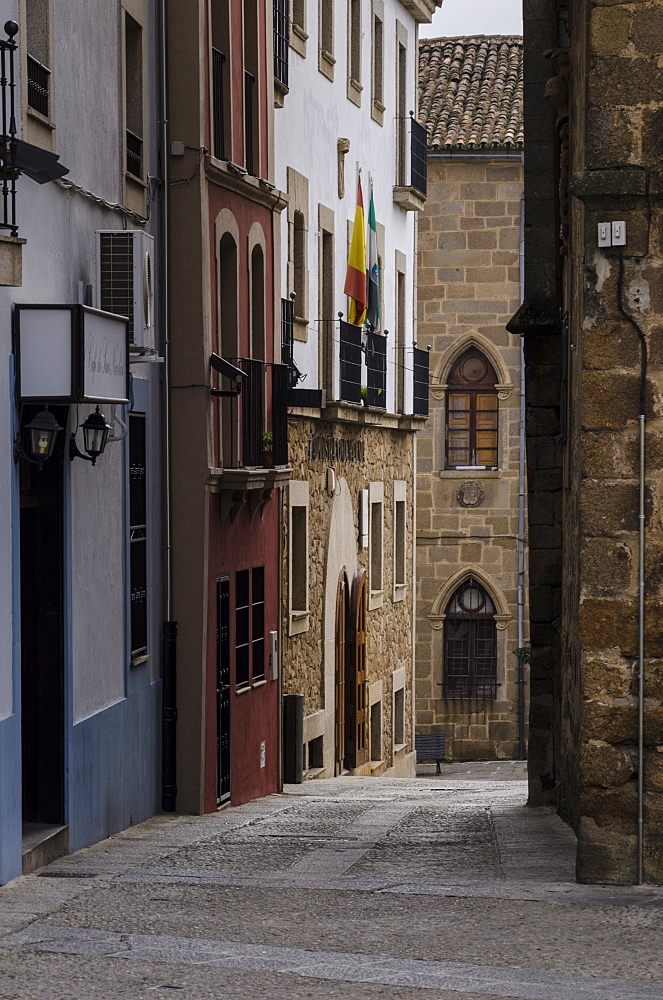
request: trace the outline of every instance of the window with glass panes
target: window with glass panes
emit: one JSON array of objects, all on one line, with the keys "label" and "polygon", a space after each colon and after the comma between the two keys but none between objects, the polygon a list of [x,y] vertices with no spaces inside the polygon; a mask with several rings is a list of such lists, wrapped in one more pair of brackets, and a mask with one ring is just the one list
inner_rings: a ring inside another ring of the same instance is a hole
[{"label": "window with glass panes", "polygon": [[497,449],[498,435],[498,412],[497,377],[493,368],[483,355],[471,348],[457,362],[448,380],[447,402],[446,449],[446,468],[496,468],[498,463]]},{"label": "window with glass panes", "polygon": [[265,681],[265,579],[264,566],[236,572],[235,580],[235,643],[236,689],[240,690],[249,687],[252,682]]},{"label": "window with glass panes", "polygon": [[447,606],[444,624],[444,669],[443,688],[444,698],[494,700],[496,696],[497,640],[494,603],[484,588],[471,576],[457,588]]}]

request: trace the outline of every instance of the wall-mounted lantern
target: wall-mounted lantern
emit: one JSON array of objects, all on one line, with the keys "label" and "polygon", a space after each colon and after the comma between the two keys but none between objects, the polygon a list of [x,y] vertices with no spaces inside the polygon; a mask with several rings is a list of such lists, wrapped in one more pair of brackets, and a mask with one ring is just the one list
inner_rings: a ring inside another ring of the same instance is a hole
[{"label": "wall-mounted lantern", "polygon": [[102,454],[105,448],[111,428],[97,406],[95,412],[89,415],[82,425],[84,447],[87,454],[86,456],[77,448],[75,433],[71,433],[70,444],[70,461],[78,457],[90,462],[94,466],[98,457]]},{"label": "wall-mounted lantern", "polygon": [[29,447],[29,455],[21,444],[20,430],[17,434],[14,449],[15,460],[21,458],[42,468],[44,462],[51,457],[55,444],[57,433],[62,429],[47,406],[37,414],[25,428],[28,433]]}]

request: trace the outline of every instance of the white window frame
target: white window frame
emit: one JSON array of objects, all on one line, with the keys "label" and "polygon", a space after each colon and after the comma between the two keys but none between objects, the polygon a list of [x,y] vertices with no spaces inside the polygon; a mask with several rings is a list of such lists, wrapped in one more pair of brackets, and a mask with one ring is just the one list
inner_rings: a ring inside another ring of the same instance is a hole
[{"label": "white window frame", "polygon": [[[384,601],[384,482],[380,481],[368,483],[369,519],[369,550],[368,554],[369,578],[368,611],[373,610],[382,606]],[[374,579],[374,545],[373,541],[374,529],[374,519],[377,515],[379,519],[380,559],[381,571],[379,579]]]},{"label": "white window frame", "polygon": [[[288,635],[293,636],[307,632],[310,625],[309,588],[309,483],[305,481],[290,481],[288,491]],[[306,607],[302,608],[293,607],[293,567],[297,559],[297,565],[305,574],[304,590]],[[303,551],[300,542],[293,547],[294,538],[293,527],[293,511],[296,508],[305,510],[305,537]]]},{"label": "white window frame", "polygon": [[[394,603],[405,600],[407,592],[407,533],[408,529],[407,506],[407,485],[405,481],[394,481],[393,486],[393,590],[392,599]],[[398,504],[402,504],[403,516],[403,533],[401,541],[400,552],[398,545],[397,520]],[[403,568],[403,581],[398,581],[397,576],[397,569],[400,563]]]},{"label": "white window frame", "polygon": [[[392,735],[393,753],[397,754],[409,745],[405,739],[407,730],[406,691],[406,674],[405,667],[401,666],[393,671],[392,676]],[[404,742],[396,744],[396,695],[403,690],[402,720],[401,718],[402,732]]]}]

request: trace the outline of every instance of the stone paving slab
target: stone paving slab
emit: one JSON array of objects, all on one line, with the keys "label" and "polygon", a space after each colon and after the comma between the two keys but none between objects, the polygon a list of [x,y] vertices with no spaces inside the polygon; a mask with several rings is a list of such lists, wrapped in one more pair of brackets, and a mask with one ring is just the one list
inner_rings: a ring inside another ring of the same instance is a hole
[{"label": "stone paving slab", "polygon": [[398,959],[385,955],[367,955],[349,952],[317,951],[163,935],[124,934],[35,923],[5,939],[4,945],[29,946],[36,950],[82,956],[122,958],[159,962],[278,973],[292,973],[315,978],[397,986],[409,986],[424,990],[469,990],[480,996],[497,996],[522,1000],[661,1000],[663,982],[651,983],[556,973],[543,973],[528,969],[510,969],[465,963]]}]

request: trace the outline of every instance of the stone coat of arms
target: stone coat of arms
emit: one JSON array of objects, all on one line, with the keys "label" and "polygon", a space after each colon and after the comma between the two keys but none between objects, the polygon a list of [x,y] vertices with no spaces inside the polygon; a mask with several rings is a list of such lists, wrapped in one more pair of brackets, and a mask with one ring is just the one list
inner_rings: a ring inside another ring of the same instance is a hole
[{"label": "stone coat of arms", "polygon": [[485,494],[478,481],[467,481],[460,484],[456,492],[456,498],[459,505],[468,508],[474,508],[480,506],[484,500]]}]

